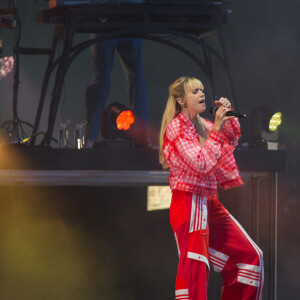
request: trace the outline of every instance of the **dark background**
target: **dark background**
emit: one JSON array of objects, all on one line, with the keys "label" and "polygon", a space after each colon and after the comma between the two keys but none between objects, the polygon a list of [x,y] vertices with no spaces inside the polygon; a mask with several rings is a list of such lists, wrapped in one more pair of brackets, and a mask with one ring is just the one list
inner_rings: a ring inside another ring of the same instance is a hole
[{"label": "dark background", "polygon": [[[168,211],[146,212],[146,188],[122,188],[118,189],[82,187],[30,187],[2,186],[0,191],[1,219],[1,245],[0,298],[5,300],[30,299],[141,299],[171,299],[173,294],[173,283],[175,278],[177,258],[176,248],[168,221]],[[278,215],[279,226],[278,231],[278,300],[300,299],[297,287],[299,275],[299,223],[300,163],[299,106],[298,97],[300,93],[299,77],[300,57],[300,3],[296,0],[235,1],[227,5],[233,12],[223,30],[240,111],[248,113],[257,105],[266,104],[276,107],[283,112],[283,123],[280,129],[279,141],[287,153],[287,167],[285,172],[279,174]],[[144,62],[149,94],[151,140],[157,145],[157,133],[167,97],[168,85],[178,77],[184,75],[197,76],[206,84],[206,79],[192,60],[175,50],[154,42],[144,41]],[[85,118],[84,101],[85,88],[92,76],[91,53],[87,49],[75,61],[68,72],[54,133],[57,137],[58,122],[70,120],[70,130]],[[47,59],[40,56],[20,56],[20,87],[18,113],[21,119],[33,123],[37,107],[43,74]],[[50,47],[53,35],[53,25],[35,25],[35,12],[48,5],[40,1],[17,1],[22,24],[21,47]],[[249,232],[249,206],[251,190],[247,181],[246,186],[234,192],[221,194],[221,199]],[[116,101],[128,104],[125,79],[117,55],[112,75],[112,88],[108,103]],[[12,74],[0,80],[0,122],[10,120],[12,115]],[[267,242],[268,238],[267,228],[268,206],[267,182],[263,180],[260,185],[261,189],[261,232],[259,244],[266,254],[268,250]],[[215,70],[218,75],[217,94],[227,96],[228,91],[223,72],[216,62]],[[1,29],[0,37],[3,41],[5,56],[12,53],[12,31]],[[210,289],[211,299],[218,299],[219,287],[219,278],[213,274]],[[42,118],[41,129],[45,131],[50,91],[48,91],[47,103]],[[90,38],[87,34],[76,35],[76,42]],[[182,40],[184,45],[197,53],[197,47]],[[7,2],[2,0],[0,4],[3,8]]]}]

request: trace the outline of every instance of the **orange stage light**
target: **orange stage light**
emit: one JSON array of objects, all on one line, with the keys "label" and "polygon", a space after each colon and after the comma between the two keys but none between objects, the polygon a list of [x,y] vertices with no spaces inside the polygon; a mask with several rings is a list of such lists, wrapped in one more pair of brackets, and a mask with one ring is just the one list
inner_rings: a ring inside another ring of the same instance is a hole
[{"label": "orange stage light", "polygon": [[124,105],[116,102],[111,104],[102,111],[101,118],[101,133],[103,138],[105,139],[132,140],[134,136],[135,118],[134,113],[129,108]]},{"label": "orange stage light", "polygon": [[122,111],[118,116],[116,120],[116,124],[118,129],[121,130],[129,130],[132,124],[134,123],[135,119],[135,118],[132,111],[128,110],[124,111]]}]

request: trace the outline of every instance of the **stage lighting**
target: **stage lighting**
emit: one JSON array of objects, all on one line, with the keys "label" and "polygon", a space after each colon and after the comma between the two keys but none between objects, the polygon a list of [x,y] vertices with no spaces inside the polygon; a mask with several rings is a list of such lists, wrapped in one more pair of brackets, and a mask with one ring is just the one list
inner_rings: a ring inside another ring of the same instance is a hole
[{"label": "stage lighting", "polygon": [[103,138],[106,139],[129,140],[133,139],[133,129],[135,121],[135,117],[132,111],[122,104],[118,103],[113,103],[103,110],[101,116],[101,133]]},{"label": "stage lighting", "polygon": [[129,130],[132,124],[134,123],[135,119],[132,111],[130,110],[124,110],[126,111],[122,111],[118,116],[116,120],[116,125],[119,130]]},{"label": "stage lighting", "polygon": [[279,124],[280,125],[282,121],[282,116],[281,112],[276,112],[271,118],[269,124],[269,131],[271,132],[275,132],[278,128]]},{"label": "stage lighting", "polygon": [[255,107],[251,113],[249,121],[250,145],[253,148],[264,148],[270,150],[278,150],[278,137],[279,127],[282,122],[282,113],[275,109],[269,106],[263,106]]}]

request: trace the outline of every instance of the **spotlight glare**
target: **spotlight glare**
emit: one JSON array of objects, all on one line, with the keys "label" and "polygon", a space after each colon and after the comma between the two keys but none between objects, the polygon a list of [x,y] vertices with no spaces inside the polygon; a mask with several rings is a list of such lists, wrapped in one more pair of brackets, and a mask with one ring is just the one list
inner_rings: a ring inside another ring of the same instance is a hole
[{"label": "spotlight glare", "polygon": [[116,124],[118,129],[121,130],[128,130],[134,122],[135,120],[134,116],[132,111],[128,110],[124,111],[122,111],[118,116],[116,120]]},{"label": "spotlight glare", "polygon": [[272,132],[276,131],[278,127],[281,123],[282,121],[281,116],[282,118],[282,114],[280,112],[276,112],[271,118],[269,124],[269,130]]}]

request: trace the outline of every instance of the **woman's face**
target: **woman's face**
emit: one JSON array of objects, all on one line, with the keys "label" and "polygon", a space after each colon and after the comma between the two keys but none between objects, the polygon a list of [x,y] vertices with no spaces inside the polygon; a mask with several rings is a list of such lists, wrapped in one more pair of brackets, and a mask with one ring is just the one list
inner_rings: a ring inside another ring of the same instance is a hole
[{"label": "woman's face", "polygon": [[203,92],[203,86],[199,84],[195,85],[194,85],[190,88],[188,90],[186,94],[185,101],[185,109],[188,114],[191,115],[202,113],[206,110],[205,98],[205,94]]}]

